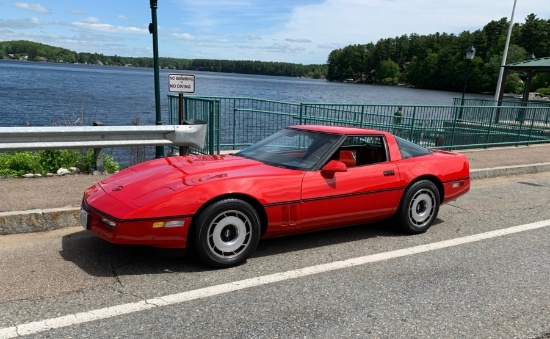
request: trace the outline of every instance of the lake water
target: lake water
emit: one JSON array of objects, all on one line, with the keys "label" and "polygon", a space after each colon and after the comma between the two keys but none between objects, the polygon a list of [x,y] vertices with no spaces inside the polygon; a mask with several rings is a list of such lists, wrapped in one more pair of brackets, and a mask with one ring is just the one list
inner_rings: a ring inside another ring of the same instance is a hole
[{"label": "lake water", "polygon": [[[100,121],[108,125],[131,125],[133,120],[139,116],[143,124],[154,124],[155,118],[154,85],[154,76],[153,69],[139,68],[10,61],[0,59],[0,126],[18,126],[91,125],[93,121]],[[194,74],[196,79],[194,95],[245,97],[297,103],[306,102],[375,104],[453,105],[453,98],[460,97],[461,93],[424,90],[401,87],[329,82],[322,80],[299,78],[217,73],[191,71],[161,70],[160,76],[162,117],[166,124],[167,118],[168,73]]]}]

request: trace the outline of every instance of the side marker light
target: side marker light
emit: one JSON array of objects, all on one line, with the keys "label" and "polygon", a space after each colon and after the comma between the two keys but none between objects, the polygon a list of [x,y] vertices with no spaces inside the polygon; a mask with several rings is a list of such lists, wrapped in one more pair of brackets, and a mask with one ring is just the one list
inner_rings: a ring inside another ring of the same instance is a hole
[{"label": "side marker light", "polygon": [[182,227],[185,225],[185,221],[183,220],[174,220],[176,221],[160,222],[154,222],[152,226],[154,228],[152,229],[159,228],[167,228],[178,227]]}]

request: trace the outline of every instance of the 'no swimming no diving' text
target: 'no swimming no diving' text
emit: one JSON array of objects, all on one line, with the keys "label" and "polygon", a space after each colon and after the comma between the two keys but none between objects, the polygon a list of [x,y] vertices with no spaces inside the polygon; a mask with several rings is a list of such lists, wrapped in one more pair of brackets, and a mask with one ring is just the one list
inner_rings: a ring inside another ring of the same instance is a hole
[{"label": "'no swimming no diving' text", "polygon": [[169,92],[190,93],[195,93],[195,76],[186,74],[168,74],[169,88]]}]

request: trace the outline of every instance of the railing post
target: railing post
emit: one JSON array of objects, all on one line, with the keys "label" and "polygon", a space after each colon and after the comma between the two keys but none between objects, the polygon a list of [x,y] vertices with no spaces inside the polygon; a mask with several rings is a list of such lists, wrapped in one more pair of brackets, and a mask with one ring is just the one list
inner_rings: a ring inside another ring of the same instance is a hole
[{"label": "railing post", "polygon": [[458,114],[457,116],[456,111],[455,109],[455,114],[453,118],[452,124],[451,135],[451,141],[449,150],[451,150],[451,152],[454,148],[455,142],[455,134],[456,126],[458,119]]},{"label": "railing post", "polygon": [[232,135],[232,142],[233,146],[232,147],[234,151],[236,148],[236,116],[237,110],[236,103],[236,99],[232,99],[233,103],[233,119],[232,124],[233,128]]},{"label": "railing post", "polygon": [[516,119],[520,124],[519,123],[519,128],[517,132],[516,145],[515,143],[516,148],[519,144],[521,138],[522,130],[524,124],[525,118],[525,111],[526,107],[524,106],[522,106],[518,112],[518,118]]},{"label": "railing post", "polygon": [[484,147],[485,149],[488,147],[490,135],[491,135],[491,131],[493,126],[493,119],[492,117],[493,113],[493,109],[491,109],[491,117],[489,117],[489,125],[487,130],[485,143]]},{"label": "railing post", "polygon": [[528,135],[527,141],[527,145],[530,145],[530,143],[532,135],[533,127],[534,127],[535,117],[538,110],[536,109],[532,109],[531,112],[533,112],[531,119],[531,124]]},{"label": "railing post", "polygon": [[215,146],[214,138],[215,134],[215,126],[216,122],[214,114],[214,108],[216,101],[210,101],[208,105],[209,107],[208,113],[209,117],[208,132],[208,153],[212,155],[215,154],[214,146]]},{"label": "railing post", "polygon": [[411,140],[413,139],[414,131],[414,126],[416,118],[416,112],[417,106],[414,106],[413,108],[413,112],[410,126],[411,126],[409,130],[409,140]]},{"label": "railing post", "polygon": [[223,108],[222,99],[215,101],[214,111],[213,114],[216,122],[215,127],[215,137],[217,148],[217,154],[220,154],[222,136],[221,138],[222,128],[222,124]]},{"label": "railing post", "polygon": [[[102,150],[101,148],[94,148],[94,157],[96,165],[96,170],[100,172],[104,172],[104,159],[103,155]],[[104,126],[104,123],[99,121],[94,121],[92,126]]]}]

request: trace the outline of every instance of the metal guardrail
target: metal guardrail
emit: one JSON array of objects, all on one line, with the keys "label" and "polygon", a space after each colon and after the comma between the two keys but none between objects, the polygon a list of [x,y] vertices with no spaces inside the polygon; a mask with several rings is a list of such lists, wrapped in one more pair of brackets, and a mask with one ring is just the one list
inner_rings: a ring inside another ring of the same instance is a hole
[{"label": "metal guardrail", "polygon": [[71,149],[117,147],[150,146],[187,146],[201,149],[205,146],[206,125],[159,125],[155,126],[77,126],[55,127],[0,127],[0,151],[38,150],[53,149]]},{"label": "metal guardrail", "polygon": [[96,170],[103,172],[103,163],[102,148],[119,147],[156,146],[179,146],[181,150],[191,147],[197,149],[204,149],[207,129],[207,124],[195,124],[193,125],[167,125],[145,126],[76,126],[54,127],[0,127],[0,151],[15,151],[61,149],[76,149],[93,148],[96,162]]}]

